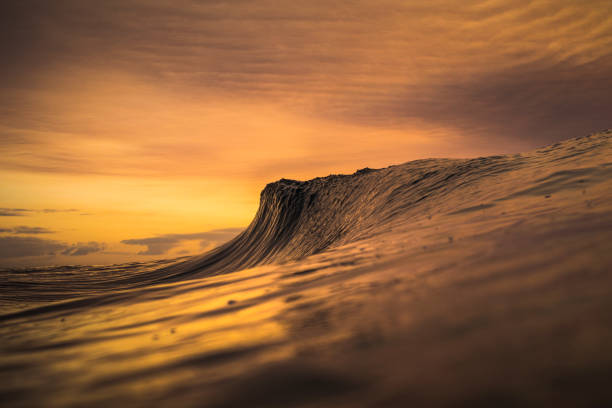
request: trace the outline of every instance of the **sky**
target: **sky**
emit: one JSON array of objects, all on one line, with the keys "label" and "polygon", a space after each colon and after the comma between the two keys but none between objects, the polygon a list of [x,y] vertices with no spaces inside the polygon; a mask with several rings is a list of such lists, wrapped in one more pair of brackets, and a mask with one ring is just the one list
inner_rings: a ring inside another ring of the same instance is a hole
[{"label": "sky", "polygon": [[0,2],[0,267],[72,264],[105,264],[198,254],[236,235],[254,217],[262,187],[281,178],[305,179],[433,157],[468,157],[518,152],[612,127],[609,98],[612,87],[612,2],[608,0],[429,0],[277,1],[141,0],[8,0]]}]

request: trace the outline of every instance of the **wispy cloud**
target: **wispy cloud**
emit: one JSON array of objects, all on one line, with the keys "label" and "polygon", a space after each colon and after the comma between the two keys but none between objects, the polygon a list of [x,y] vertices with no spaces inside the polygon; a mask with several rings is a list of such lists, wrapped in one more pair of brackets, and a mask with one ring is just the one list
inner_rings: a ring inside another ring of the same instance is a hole
[{"label": "wispy cloud", "polygon": [[[231,135],[210,136],[207,124],[227,123],[226,133],[246,132],[234,118],[214,118],[203,123],[195,121],[209,105],[229,105],[229,101],[254,105],[270,105],[303,119],[310,118],[377,129],[408,129],[425,126],[463,135],[465,143],[489,139],[530,142],[533,146],[611,126],[607,91],[612,87],[612,29],[609,0],[576,1],[524,0],[486,1],[479,0],[418,2],[397,0],[315,1],[292,3],[276,0],[246,2],[113,0],[101,2],[27,0],[2,3],[0,13],[5,34],[2,49],[0,89],[12,103],[0,108],[3,167],[31,172],[114,174],[178,171],[195,172],[206,158],[221,164],[228,160],[227,145],[236,145]],[[289,140],[303,124],[299,120],[281,129]],[[276,140],[267,140],[268,147],[279,147]],[[177,112],[171,111],[179,102],[184,103]],[[307,139],[302,143],[316,145],[315,140]],[[293,152],[295,145],[281,146]]]},{"label": "wispy cloud", "polygon": [[95,242],[68,244],[63,242],[35,237],[4,236],[0,236],[0,258],[18,258],[29,257],[52,256],[60,255],[77,256],[85,255],[104,250],[106,244]]},{"label": "wispy cloud", "polygon": [[0,216],[10,217],[17,216],[23,216],[28,214],[31,210],[19,208],[0,208]]},{"label": "wispy cloud", "polygon": [[94,240],[90,242],[73,244],[68,247],[61,252],[62,255],[75,256],[80,256],[87,255],[91,253],[103,251],[107,246],[103,243],[95,242]]},{"label": "wispy cloud", "polygon": [[167,234],[154,237],[135,239],[127,239],[120,242],[128,245],[137,245],[146,246],[147,249],[138,253],[142,255],[161,255],[176,247],[177,247],[185,241],[199,240],[201,248],[206,248],[214,245],[218,245],[231,239],[241,232],[244,228],[229,228],[225,229],[220,229],[197,233],[183,234]]},{"label": "wispy cloud", "polygon": [[78,212],[81,210],[75,209],[47,209],[49,208],[40,210],[40,212],[49,214],[50,213],[65,213]]},{"label": "wispy cloud", "polygon": [[[31,215],[35,213],[49,214],[64,213],[76,213],[82,210],[76,209],[53,209],[49,208],[43,209],[37,209],[15,208],[0,208],[0,216],[26,216]],[[86,213],[85,213],[79,215],[91,215]]]},{"label": "wispy cloud", "polygon": [[54,233],[55,231],[42,227],[17,226],[12,228],[0,228],[0,232],[4,233],[19,234],[43,234]]}]

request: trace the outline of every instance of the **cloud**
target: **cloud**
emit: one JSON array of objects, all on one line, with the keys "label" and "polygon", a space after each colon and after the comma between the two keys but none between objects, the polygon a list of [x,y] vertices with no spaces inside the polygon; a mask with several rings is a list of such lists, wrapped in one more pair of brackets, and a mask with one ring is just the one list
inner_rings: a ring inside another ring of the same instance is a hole
[{"label": "cloud", "polygon": [[105,247],[105,244],[94,242],[70,244],[58,241],[32,237],[0,236],[0,258],[11,258],[34,257],[63,255],[76,256],[85,255],[94,252],[102,251]]},{"label": "cloud", "polygon": [[73,244],[61,252],[62,255],[75,256],[80,256],[85,255],[96,252],[102,251],[106,248],[105,244],[96,242],[94,241],[90,241],[92,242],[82,243]]},{"label": "cloud", "polygon": [[66,244],[57,241],[42,239],[34,237],[0,237],[0,258],[11,258],[35,256],[45,256],[54,255],[58,252],[63,250],[66,248]]},{"label": "cloud", "polygon": [[530,64],[506,69],[500,72],[481,73],[468,78],[458,78],[453,83],[445,82],[433,84],[426,91],[410,86],[400,88],[375,101],[365,100],[361,105],[351,102],[349,106],[342,106],[346,121],[359,121],[365,124],[400,123],[418,118],[426,123],[433,123],[472,134],[472,138],[483,137],[504,140],[541,140],[541,144],[586,134],[610,127],[612,118],[607,112],[608,108],[609,91],[612,87],[612,54],[599,60],[599,64],[574,65],[571,61],[562,61],[550,66],[538,64]]},{"label": "cloud", "polygon": [[75,209],[43,209],[39,211],[43,213],[54,213],[71,212],[77,212],[81,210]]},{"label": "cloud", "polygon": [[[3,42],[0,87],[15,102],[0,111],[0,121],[8,125],[6,148],[20,159],[9,162],[14,167],[35,171],[112,172],[118,169],[96,169],[77,151],[64,151],[60,145],[51,154],[33,153],[23,145],[50,145],[52,141],[36,132],[53,131],[65,135],[76,134],[124,141],[125,129],[90,129],[94,117],[108,125],[108,113],[122,121],[134,117],[150,98],[140,83],[124,83],[122,89],[112,88],[127,78],[135,78],[181,95],[182,100],[194,99],[224,103],[223,97],[258,104],[266,101],[298,114],[378,128],[399,127],[424,121],[433,127],[459,128],[469,137],[531,138],[538,144],[609,126],[608,105],[601,100],[611,85],[612,71],[610,0],[594,0],[578,4],[573,0],[513,0],[484,2],[480,0],[412,2],[399,0],[313,1],[290,4],[281,0],[266,0],[250,2],[112,0],[101,2],[25,0],[2,3]],[[135,141],[125,150],[146,149],[149,139]],[[94,87],[83,95],[65,96],[85,85]],[[189,151],[171,151],[182,158],[189,157]],[[93,154],[105,163],[104,152],[96,150]],[[111,105],[124,106],[126,111],[113,112]],[[26,154],[38,160],[21,160]],[[137,101],[131,106],[129,94]],[[85,104],[87,112],[78,111]],[[181,124],[184,118],[173,118]]]},{"label": "cloud", "polygon": [[6,229],[8,228],[4,228],[0,229],[0,232],[4,233],[21,234],[41,234],[54,233],[55,231],[42,227],[17,226],[17,227]]},{"label": "cloud", "polygon": [[7,216],[5,217],[14,216],[22,216],[27,215],[27,213],[31,211],[31,210],[20,208],[0,208],[0,216]]},{"label": "cloud", "polygon": [[228,228],[224,229],[218,229],[200,233],[182,234],[167,234],[155,237],[135,239],[127,239],[120,242],[128,245],[137,245],[146,246],[147,249],[138,253],[142,255],[161,255],[178,246],[185,241],[199,240],[201,248],[206,248],[214,245],[218,245],[231,239],[243,231],[244,228]]},{"label": "cloud", "polygon": [[[49,209],[51,208],[36,210],[38,209],[13,208],[0,208],[0,216],[25,216],[30,215],[33,213],[51,214],[60,213],[67,213],[78,212],[81,210],[75,209]],[[90,215],[88,214],[80,214],[83,215]]]}]

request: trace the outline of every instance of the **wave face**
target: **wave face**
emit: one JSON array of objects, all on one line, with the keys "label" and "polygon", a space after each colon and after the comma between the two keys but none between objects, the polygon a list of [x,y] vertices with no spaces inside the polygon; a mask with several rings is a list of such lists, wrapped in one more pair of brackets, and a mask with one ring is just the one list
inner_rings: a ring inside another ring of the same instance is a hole
[{"label": "wave face", "polygon": [[337,175],[306,181],[281,180],[264,187],[256,216],[245,232],[213,251],[193,258],[102,266],[72,266],[0,271],[0,399],[6,406],[45,407],[85,406],[234,407],[367,407],[612,406],[608,380],[612,371],[612,246],[612,132],[607,131],[520,154],[461,160],[437,159],[415,161],[378,170],[364,169],[350,175]]},{"label": "wave face", "polygon": [[[561,170],[566,160],[592,158],[593,154],[605,157],[604,151],[609,146],[609,132],[594,136],[569,140],[531,153],[477,158],[464,160],[438,159],[419,160],[382,169],[362,169],[351,175],[332,175],[303,182],[285,179],[266,185],[260,196],[260,205],[254,220],[242,234],[212,252],[164,270],[162,280],[167,281],[230,272],[263,264],[294,261],[325,250],[382,234],[425,215],[469,212],[494,207],[496,203],[520,196],[544,196],[577,186],[583,186],[609,179],[612,173],[606,162],[603,167],[574,170]],[[489,191],[486,202],[473,204],[475,199],[473,191],[495,176],[496,183],[504,183],[505,189]],[[542,167],[551,170],[559,168],[559,172],[531,180],[532,187],[525,189],[525,180],[517,173],[522,169],[535,169]]]}]

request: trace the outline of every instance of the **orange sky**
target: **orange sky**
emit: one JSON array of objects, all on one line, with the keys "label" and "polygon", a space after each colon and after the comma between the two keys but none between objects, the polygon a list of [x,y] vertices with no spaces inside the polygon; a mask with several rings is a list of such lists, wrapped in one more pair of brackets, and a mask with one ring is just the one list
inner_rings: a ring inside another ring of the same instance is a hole
[{"label": "orange sky", "polygon": [[516,152],[612,126],[608,99],[612,88],[612,1],[535,0],[531,1],[310,1],[303,4],[280,1],[128,1],[26,0],[3,2],[0,8],[2,26],[0,80],[0,266],[120,262],[198,253],[235,234],[254,216],[262,186],[281,177],[304,179],[430,157],[460,157]]}]

